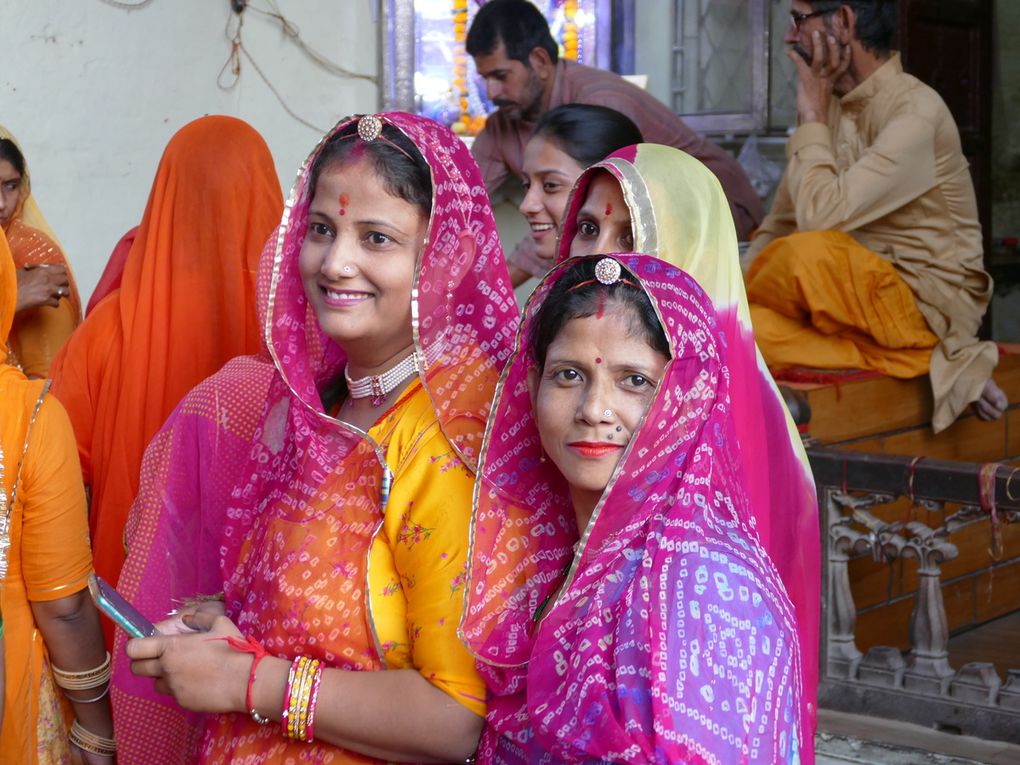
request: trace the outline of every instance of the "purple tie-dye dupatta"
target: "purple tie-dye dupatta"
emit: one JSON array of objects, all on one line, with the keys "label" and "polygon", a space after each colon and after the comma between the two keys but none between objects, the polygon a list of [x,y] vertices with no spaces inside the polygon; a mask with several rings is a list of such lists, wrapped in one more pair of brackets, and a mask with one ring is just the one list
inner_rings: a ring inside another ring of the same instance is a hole
[{"label": "purple tie-dye dupatta", "polygon": [[[777,387],[755,343],[730,209],[718,180],[701,162],[675,148],[654,144],[643,144],[622,149],[586,170],[574,184],[560,239],[558,259],[567,258],[577,229],[577,214],[585,201],[591,180],[600,172],[608,173],[619,182],[630,213],[635,251],[653,255],[689,274],[705,292],[715,311],[718,331],[727,348],[731,400],[737,443],[745,471],[755,531],[776,566],[794,606],[802,651],[804,676],[803,713],[812,732],[816,726],[821,585],[821,541],[816,490],[805,450]],[[813,753],[805,750],[801,755],[806,765],[813,763]]]},{"label": "purple tie-dye dupatta", "polygon": [[698,284],[680,269],[646,255],[618,255],[653,301],[669,338],[672,356],[642,426],[631,440],[580,541],[563,477],[550,461],[544,461],[526,382],[533,360],[526,350],[539,307],[565,267],[553,269],[528,303],[516,353],[502,379],[488,427],[476,487],[469,576],[462,632],[491,688],[488,721],[479,760],[499,763],[601,761],[636,763],[796,763],[807,742],[801,714],[802,673],[798,635],[790,600],[752,525],[746,470],[736,445],[728,351],[720,335],[715,310]]}]

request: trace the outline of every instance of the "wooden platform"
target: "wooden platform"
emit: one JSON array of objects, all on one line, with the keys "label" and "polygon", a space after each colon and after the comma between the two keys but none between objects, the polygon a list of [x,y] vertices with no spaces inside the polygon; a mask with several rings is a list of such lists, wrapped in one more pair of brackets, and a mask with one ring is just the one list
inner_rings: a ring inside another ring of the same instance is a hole
[{"label": "wooden platform", "polygon": [[930,422],[933,404],[928,376],[909,380],[899,380],[882,376],[837,383],[807,383],[781,382],[784,386],[803,392],[811,408],[811,418],[807,428],[809,436],[824,445],[850,450],[979,462],[1010,460],[1020,458],[1020,347],[1009,346],[1001,358],[994,378],[1010,399],[1011,405],[1002,419],[994,423],[982,422],[969,412],[937,436],[931,431]]}]

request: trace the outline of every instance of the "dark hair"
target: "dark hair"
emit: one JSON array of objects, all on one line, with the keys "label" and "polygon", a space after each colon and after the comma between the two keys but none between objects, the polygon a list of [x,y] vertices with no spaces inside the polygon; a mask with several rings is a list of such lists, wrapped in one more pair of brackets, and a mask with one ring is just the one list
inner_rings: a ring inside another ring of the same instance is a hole
[{"label": "dark hair", "polygon": [[830,8],[834,11],[844,4],[853,9],[856,19],[856,37],[865,49],[879,56],[886,56],[891,52],[895,38],[897,25],[897,0],[843,0],[839,2],[832,0],[809,0],[813,8],[817,6],[817,11]]},{"label": "dark hair", "polygon": [[529,56],[536,47],[545,49],[552,62],[556,63],[558,59],[558,47],[550,32],[547,21],[536,6],[526,0],[491,0],[479,9],[472,22],[466,38],[466,52],[472,56],[492,54],[501,42],[505,45],[508,58],[522,62],[530,69]]},{"label": "dark hair", "polygon": [[0,160],[6,160],[12,165],[19,175],[24,176],[25,172],[25,160],[23,155],[17,146],[12,140],[5,138],[0,138]]},{"label": "dark hair", "polygon": [[359,158],[363,156],[370,158],[376,171],[383,180],[386,190],[391,194],[417,207],[426,218],[430,215],[432,203],[432,185],[430,168],[413,142],[402,131],[387,123],[383,123],[382,138],[366,142],[357,137],[357,119],[330,137],[316,158],[310,171],[309,194],[314,194],[319,177],[327,167],[346,162],[352,157]]},{"label": "dark hair", "polygon": [[637,286],[637,279],[624,267],[620,280],[608,286],[595,280],[595,266],[604,256],[590,258],[571,258],[570,263],[547,294],[535,318],[533,331],[529,339],[529,349],[539,368],[543,368],[549,347],[569,320],[594,316],[602,307],[615,304],[633,308],[632,331],[665,356],[670,357],[669,343],[658,316],[645,292]]},{"label": "dark hair", "polygon": [[532,137],[541,136],[553,139],[562,150],[569,155],[583,167],[589,167],[620,148],[644,142],[639,129],[631,119],[617,110],[601,106],[572,103],[562,105],[544,113],[538,121],[532,133]]}]

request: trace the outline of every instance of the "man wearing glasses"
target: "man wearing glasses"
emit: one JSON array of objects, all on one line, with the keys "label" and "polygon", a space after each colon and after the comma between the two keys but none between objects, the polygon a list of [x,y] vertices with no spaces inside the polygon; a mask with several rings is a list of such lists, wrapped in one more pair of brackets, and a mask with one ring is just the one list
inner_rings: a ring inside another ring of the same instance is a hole
[{"label": "man wearing glasses", "polygon": [[892,50],[897,14],[896,0],[791,0],[791,21],[785,40],[798,71],[798,126],[787,144],[788,165],[771,210],[751,243],[753,263],[746,279],[756,337],[769,366],[872,370],[895,377],[912,378],[929,372],[935,404],[931,423],[936,432],[948,427],[970,403],[982,419],[998,419],[1009,402],[991,377],[998,360],[996,346],[975,337],[992,294],[992,278],[983,270],[981,233],[974,190],[955,122],[939,94],[902,70],[899,54]]}]

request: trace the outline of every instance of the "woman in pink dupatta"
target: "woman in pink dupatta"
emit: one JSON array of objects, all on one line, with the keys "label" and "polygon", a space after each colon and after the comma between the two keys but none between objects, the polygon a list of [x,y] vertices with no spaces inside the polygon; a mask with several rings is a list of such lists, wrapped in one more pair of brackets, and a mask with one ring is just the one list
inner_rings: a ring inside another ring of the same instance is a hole
[{"label": "woman in pink dupatta", "polygon": [[[813,732],[816,726],[821,592],[821,543],[816,489],[801,439],[755,342],[731,216],[719,183],[703,164],[678,149],[655,144],[642,144],[622,149],[585,171],[575,183],[559,242],[559,257],[630,250],[651,254],[685,271],[703,288],[714,309],[717,324],[728,349],[736,443],[745,470],[755,531],[777,568],[795,609],[803,657],[805,712]],[[801,752],[806,763],[813,753]]]},{"label": "woman in pink dupatta", "polygon": [[[551,271],[528,303],[515,357],[502,378],[487,431],[476,486],[469,578],[462,632],[492,691],[479,762],[503,763],[610,762],[643,763],[798,763],[811,742],[801,712],[801,664],[795,619],[788,596],[754,529],[747,466],[737,447],[730,356],[710,300],[689,274],[650,256],[630,254],[569,259]],[[607,348],[596,339],[573,355],[562,343],[583,321],[608,338],[620,310],[624,329]],[[552,416],[544,407],[546,384],[583,390],[576,408],[563,406]],[[600,454],[615,446],[620,449],[601,481],[592,479]],[[566,451],[556,443],[556,417],[573,428]],[[639,389],[649,398],[641,416],[624,414]],[[653,348],[667,347],[658,371],[643,361]],[[590,520],[582,524],[581,506],[594,491]]]},{"label": "woman in pink dupatta", "polygon": [[[289,762],[365,763],[389,760],[466,758],[474,747],[484,709],[484,687],[455,631],[460,616],[473,476],[492,393],[511,348],[519,316],[480,172],[461,140],[429,119],[394,113],[343,121],[324,138],[303,167],[260,268],[259,298],[268,356],[237,358],[186,396],[147,450],[139,493],[127,526],[128,556],[119,581],[119,590],[154,622],[187,598],[223,592],[223,605],[183,618],[184,627],[209,629],[209,636],[184,634],[129,641],[133,666],[124,658],[124,634],[118,633],[113,690],[122,763]],[[418,366],[394,389],[377,373],[381,390],[362,397],[354,364],[379,343],[370,332],[354,338],[355,327],[372,327],[407,344]],[[303,657],[324,662],[312,743],[296,739],[284,720],[286,667]],[[387,225],[391,197],[413,208],[418,234],[408,236]],[[270,653],[258,664],[216,637],[239,637],[239,631]],[[390,283],[364,281],[367,269],[389,269]],[[328,253],[313,269],[307,256],[320,248]],[[396,260],[413,247],[406,275]],[[194,677],[200,660],[212,676]],[[367,414],[369,427],[350,424]]]}]

